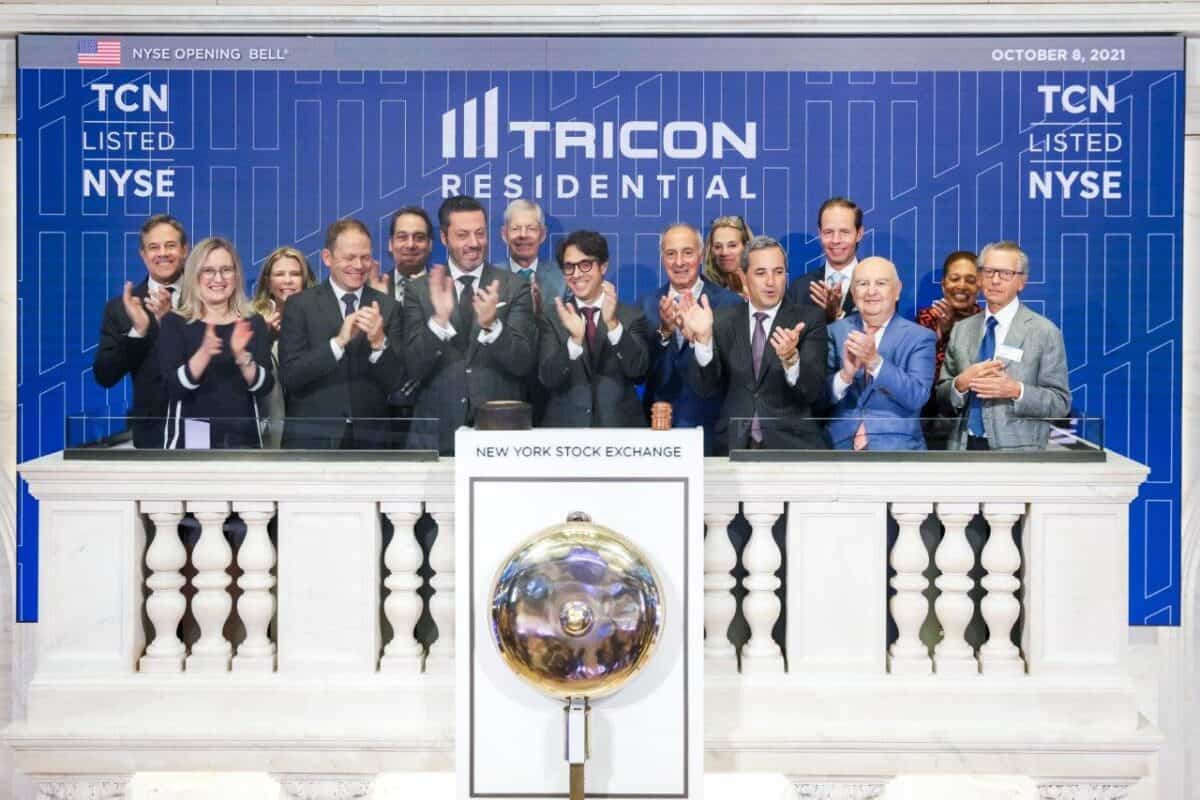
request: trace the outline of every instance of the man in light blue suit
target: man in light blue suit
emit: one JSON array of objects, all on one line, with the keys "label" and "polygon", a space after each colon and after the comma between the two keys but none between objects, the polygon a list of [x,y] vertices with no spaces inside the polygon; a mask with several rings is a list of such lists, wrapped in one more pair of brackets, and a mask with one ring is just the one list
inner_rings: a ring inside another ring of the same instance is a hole
[{"label": "man in light blue suit", "polygon": [[703,257],[703,244],[699,231],[690,225],[680,223],[669,226],[660,239],[661,263],[669,281],[653,292],[640,298],[638,303],[648,322],[648,344],[650,367],[644,387],[643,404],[649,418],[649,408],[657,401],[672,403],[672,427],[704,427],[705,455],[711,455],[714,444],[713,427],[724,397],[702,398],[683,380],[688,361],[692,356],[692,345],[683,335],[681,317],[688,307],[706,297],[712,310],[743,303],[740,296],[719,286],[701,280],[699,275]]},{"label": "man in light blue suit", "polygon": [[929,397],[935,361],[936,337],[932,331],[894,314],[902,286],[893,263],[875,256],[857,263],[851,288],[857,311],[830,325],[828,398],[832,408],[829,432],[835,449],[874,450],[926,450],[919,419],[921,410]]}]

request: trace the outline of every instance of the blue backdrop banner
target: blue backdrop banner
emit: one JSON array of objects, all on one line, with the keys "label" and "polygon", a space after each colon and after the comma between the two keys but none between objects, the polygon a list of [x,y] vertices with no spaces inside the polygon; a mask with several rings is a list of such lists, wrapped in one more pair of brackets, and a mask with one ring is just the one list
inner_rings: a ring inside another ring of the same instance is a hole
[{"label": "blue backdrop banner", "polygon": [[[1107,447],[1149,465],[1152,471],[1130,513],[1130,620],[1138,624],[1179,624],[1179,589],[1183,108],[1182,37],[916,38],[706,38],[21,36],[18,41],[19,265],[19,460],[62,450],[66,414],[123,414],[131,397],[128,384],[103,391],[90,374],[104,302],[146,273],[138,255],[138,226],[151,213],[168,212],[183,220],[193,241],[216,233],[233,239],[254,277],[268,252],[291,243],[319,261],[325,226],[339,217],[358,216],[376,232],[376,258],[390,266],[384,243],[391,211],[414,202],[433,212],[448,193],[472,193],[485,203],[493,220],[492,258],[503,259],[497,218],[511,198],[526,197],[542,203],[551,232],[542,257],[569,231],[588,226],[609,236],[610,274],[624,300],[632,300],[662,283],[657,234],[677,219],[701,226],[719,214],[741,214],[752,228],[785,242],[793,276],[822,262],[815,210],[830,195],[850,196],[864,208],[866,232],[859,255],[882,254],[897,263],[904,286],[899,312],[910,316],[940,296],[939,267],[945,254],[1002,239],[1017,239],[1030,255],[1030,276],[1022,300],[1060,325],[1066,340],[1075,412],[1103,418]],[[18,620],[37,619],[37,507],[21,483],[18,522]]]}]

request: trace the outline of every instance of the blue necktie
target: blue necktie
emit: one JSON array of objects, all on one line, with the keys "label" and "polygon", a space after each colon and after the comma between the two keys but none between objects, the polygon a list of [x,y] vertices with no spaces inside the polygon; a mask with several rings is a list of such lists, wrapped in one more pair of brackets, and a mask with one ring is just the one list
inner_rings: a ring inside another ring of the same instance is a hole
[{"label": "blue necktie", "polygon": [[[984,437],[985,433],[982,404],[979,398],[971,391],[969,398],[968,429],[971,436]],[[996,317],[992,316],[986,320],[987,328],[980,345],[977,361],[984,361],[994,359],[995,349],[995,329],[998,323]]]},{"label": "blue necktie", "polygon": [[521,277],[528,281],[532,279],[533,273],[534,272],[532,268],[522,268],[518,270],[517,274]]}]

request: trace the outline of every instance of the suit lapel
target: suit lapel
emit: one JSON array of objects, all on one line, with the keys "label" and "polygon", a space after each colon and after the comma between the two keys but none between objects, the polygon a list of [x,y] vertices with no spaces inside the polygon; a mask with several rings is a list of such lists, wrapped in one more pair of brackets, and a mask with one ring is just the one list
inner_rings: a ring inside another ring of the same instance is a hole
[{"label": "suit lapel", "polygon": [[1014,348],[1021,349],[1029,329],[1028,325],[1032,314],[1024,304],[1020,304],[1003,342],[996,341],[997,349],[1002,344]]},{"label": "suit lapel", "polygon": [[[585,333],[583,345],[584,352],[579,359],[582,363],[589,380],[593,372],[592,356],[587,345],[586,332],[586,316],[583,312],[576,298],[572,297],[569,302],[585,325]],[[562,331],[564,347],[565,347],[570,338],[569,332],[558,323]],[[602,321],[597,319],[597,332],[596,339],[600,340],[600,328]]]}]

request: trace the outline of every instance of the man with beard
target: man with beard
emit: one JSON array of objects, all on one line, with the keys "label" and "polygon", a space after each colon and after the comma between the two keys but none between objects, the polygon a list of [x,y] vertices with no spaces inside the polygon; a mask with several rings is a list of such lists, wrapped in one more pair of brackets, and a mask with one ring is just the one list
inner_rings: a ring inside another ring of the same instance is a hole
[{"label": "man with beard", "polygon": [[114,387],[128,374],[133,379],[133,399],[128,411],[133,443],[138,448],[164,448],[164,421],[167,410],[167,394],[155,351],[159,322],[166,313],[178,305],[180,298],[178,287],[188,249],[187,236],[182,224],[171,215],[161,214],[147,218],[140,231],[139,254],[147,269],[147,277],[136,286],[129,282],[125,283],[123,293],[107,302],[102,319],[100,338],[93,364],[93,375],[98,384],[106,389]]},{"label": "man with beard", "polygon": [[439,266],[410,283],[405,297],[404,334],[409,378],[418,381],[413,417],[438,419],[436,436],[415,433],[409,444],[419,447],[436,447],[442,455],[453,455],[455,429],[473,424],[476,410],[490,400],[523,400],[526,379],[533,368],[536,342],[530,284],[512,272],[486,263],[488,237],[486,211],[476,199],[466,196],[453,196],[444,201],[438,212],[441,239],[447,250],[447,266]]}]

